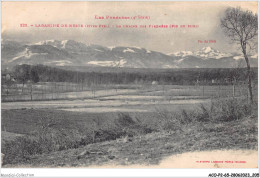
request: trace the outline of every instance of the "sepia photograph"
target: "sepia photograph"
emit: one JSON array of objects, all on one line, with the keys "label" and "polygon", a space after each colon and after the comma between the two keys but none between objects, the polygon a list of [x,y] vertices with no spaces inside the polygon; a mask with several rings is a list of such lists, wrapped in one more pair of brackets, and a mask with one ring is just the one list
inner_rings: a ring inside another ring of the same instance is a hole
[{"label": "sepia photograph", "polygon": [[[133,2],[129,1],[103,2],[25,2],[10,2],[1,2],[2,23],[1,27],[1,168],[216,168],[258,168],[258,1],[172,2]],[[259,177],[258,171],[246,176]]]}]

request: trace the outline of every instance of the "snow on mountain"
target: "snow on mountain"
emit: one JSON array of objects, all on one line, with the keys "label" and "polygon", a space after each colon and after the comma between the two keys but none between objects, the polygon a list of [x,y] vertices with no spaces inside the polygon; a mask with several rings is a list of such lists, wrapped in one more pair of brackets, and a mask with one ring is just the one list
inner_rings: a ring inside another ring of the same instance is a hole
[{"label": "snow on mountain", "polygon": [[21,55],[25,49],[24,45],[26,45],[22,42],[20,42],[9,40],[5,40],[1,39],[1,54],[2,64],[11,60],[12,59],[17,57]]},{"label": "snow on mountain", "polygon": [[[204,51],[206,53],[210,53],[212,51],[216,51],[214,50],[210,47],[205,47],[201,49],[203,50],[201,51]],[[219,52],[219,51],[218,50],[218,52]]]},{"label": "snow on mountain", "polygon": [[64,66],[72,64],[72,62],[67,60],[57,60],[59,61],[54,61],[46,62],[46,64],[49,64],[59,66]]},{"label": "snow on mountain", "polygon": [[221,52],[211,47],[203,47],[203,48],[199,50],[194,52],[190,51],[185,51],[177,52],[169,55],[179,57],[193,56],[196,56],[201,58],[205,60],[210,58],[215,59],[219,59],[224,57],[228,57],[232,56],[232,54],[224,53]]},{"label": "snow on mountain", "polygon": [[146,53],[151,53],[151,51],[150,50],[146,50]]},{"label": "snow on mountain", "polygon": [[14,45],[6,46],[2,44],[2,49],[4,49],[4,60],[2,60],[4,65],[12,66],[23,63],[24,64],[41,64],[58,66],[75,65],[73,66],[82,65],[104,66],[119,67],[126,67],[139,68],[143,67],[148,68],[152,68],[161,67],[165,65],[172,65],[174,61],[173,57],[164,54],[159,52],[154,51],[150,51],[140,47],[106,47],[98,45],[87,45],[76,41],[70,40],[45,40],[37,43],[29,44],[25,44],[18,47],[20,48],[13,48]]},{"label": "snow on mountain", "polygon": [[135,52],[133,49],[128,48],[122,51],[125,53],[128,52],[136,53]]},{"label": "snow on mountain", "polygon": [[132,46],[132,48],[135,48],[141,50],[143,48],[136,46]]},{"label": "snow on mountain", "polygon": [[18,56],[13,58],[12,59],[8,61],[10,63],[20,58],[24,57],[24,54],[22,54]]},{"label": "snow on mountain", "polygon": [[41,41],[34,44],[35,45],[50,45],[59,49],[73,50],[76,51],[85,50],[89,45],[79,42],[72,40],[61,40],[63,41],[55,40],[44,40],[46,41]]},{"label": "snow on mountain", "polygon": [[[243,55],[239,54],[224,53],[211,47],[203,47],[203,48],[197,51],[184,51],[173,53],[170,55],[175,58],[175,63],[178,67],[183,68],[191,68],[189,67],[196,68],[220,68],[241,67],[245,67],[246,65]],[[250,65],[253,67],[257,67],[258,63],[257,59],[258,55],[256,54],[254,55],[249,56],[250,60]]]},{"label": "snow on mountain", "polygon": [[65,46],[68,41],[68,40],[59,41],[57,40],[44,40],[46,41],[42,41],[32,44],[33,45],[49,45],[59,48],[65,48]]},{"label": "snow on mountain", "polygon": [[19,54],[17,57],[15,57],[8,61],[8,62],[12,62],[21,58],[24,58],[29,59],[34,56],[37,55],[45,55],[49,54],[44,52],[40,53],[36,53],[32,52],[30,49],[29,50],[27,46],[24,51],[20,53]]},{"label": "snow on mountain", "polygon": [[111,50],[112,50],[116,47],[114,46],[109,46],[108,48]]},{"label": "snow on mountain", "polygon": [[203,47],[202,49],[194,53],[195,55],[203,58],[204,59],[212,58],[215,59],[219,59],[225,57],[229,57],[233,55],[227,53],[223,53],[213,48],[209,47]]},{"label": "snow on mountain", "polygon": [[163,65],[162,69],[163,68],[170,68],[168,69],[173,68],[180,68],[176,65]]},{"label": "snow on mountain", "polygon": [[96,51],[100,52],[104,52],[104,51],[97,49],[93,49]]},{"label": "snow on mountain", "polygon": [[174,54],[170,54],[168,55],[172,55],[180,57],[184,57],[189,55],[193,55],[193,52],[191,51],[179,51],[181,52],[172,53]]},{"label": "snow on mountain", "polygon": [[60,43],[60,41],[56,40],[44,40],[46,41],[41,41],[33,44],[36,45],[51,45],[55,47],[57,47]]},{"label": "snow on mountain", "polygon": [[[234,55],[233,58],[235,60],[239,60],[244,59],[244,55],[240,54],[241,55]],[[253,54],[255,55],[249,55],[247,56],[251,59],[258,59],[258,54]]]},{"label": "snow on mountain", "polygon": [[[55,66],[93,66],[116,67],[143,68],[220,68],[235,67],[241,64],[245,65],[244,57],[239,54],[235,54],[223,53],[211,47],[205,47],[197,51],[182,51],[167,55],[159,52],[147,50],[147,49],[139,47],[124,47],[120,46],[116,47],[106,47],[98,45],[91,45],[71,40],[47,40],[32,44],[9,41],[2,40],[1,48],[2,50],[2,64],[8,67],[20,64],[41,64]],[[252,67],[257,66],[258,62],[258,54],[249,56]]]},{"label": "snow on mountain", "polygon": [[87,64],[92,65],[107,67],[123,67],[125,63],[126,63],[128,62],[124,59],[120,59],[122,60],[114,61],[91,61],[87,62]]},{"label": "snow on mountain", "polygon": [[180,63],[184,61],[184,59],[182,58],[178,60],[177,59],[176,63]]},{"label": "snow on mountain", "polygon": [[236,60],[240,60],[245,58],[241,55],[237,56],[234,56],[233,59]]},{"label": "snow on mountain", "polygon": [[117,62],[117,66],[119,67],[123,67],[125,63],[126,65],[127,61],[125,59],[121,59],[121,60]]}]

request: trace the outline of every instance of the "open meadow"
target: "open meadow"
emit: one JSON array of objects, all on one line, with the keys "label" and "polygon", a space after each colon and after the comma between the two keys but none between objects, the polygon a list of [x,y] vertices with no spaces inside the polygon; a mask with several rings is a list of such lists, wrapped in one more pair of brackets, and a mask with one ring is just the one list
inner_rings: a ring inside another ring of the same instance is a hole
[{"label": "open meadow", "polygon": [[[32,101],[29,94],[25,97],[20,94],[5,96],[2,103],[2,151],[5,155],[3,165],[5,167],[71,167],[100,166],[109,164],[118,165],[156,165],[169,156],[186,152],[213,150],[248,150],[257,150],[257,116],[256,105],[252,109],[248,104],[247,91],[246,86],[218,85],[193,86],[189,85],[150,85],[128,85],[100,86],[83,91],[70,91],[39,94],[42,86],[32,94]],[[46,88],[55,85],[52,83],[47,83]]]}]

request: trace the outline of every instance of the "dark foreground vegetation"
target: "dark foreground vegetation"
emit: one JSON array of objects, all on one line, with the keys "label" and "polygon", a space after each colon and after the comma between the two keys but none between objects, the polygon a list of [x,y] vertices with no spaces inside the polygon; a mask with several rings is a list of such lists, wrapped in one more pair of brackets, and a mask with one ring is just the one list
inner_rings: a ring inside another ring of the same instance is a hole
[{"label": "dark foreground vegetation", "polygon": [[[99,114],[73,113],[57,111],[35,110],[10,110],[2,111],[2,130],[9,132],[24,134],[17,137],[13,140],[2,140],[3,143],[1,152],[5,154],[4,161],[4,167],[27,165],[34,167],[45,166],[55,167],[58,166],[88,166],[94,164],[103,164],[108,161],[117,160],[118,164],[125,164],[124,159],[128,157],[128,164],[157,164],[161,159],[167,155],[192,151],[222,149],[257,149],[257,105],[249,105],[244,99],[221,99],[212,101],[211,106],[207,106],[201,105],[199,109],[191,111],[182,110],[178,112],[173,112],[161,109],[158,109],[156,113],[141,113],[137,114],[129,113],[107,113]],[[140,156],[141,152],[145,156]]]},{"label": "dark foreground vegetation", "polygon": [[[129,69],[111,68],[108,70],[103,69],[101,70],[89,68],[79,71],[57,68],[42,65],[38,65],[34,66],[25,64],[21,65],[15,66],[13,70],[9,71],[4,71],[4,73],[9,73],[15,78],[16,82],[25,83],[30,80],[30,81],[35,83],[40,82],[62,82],[83,83],[89,86],[93,85],[106,84],[141,84],[150,83],[154,81],[158,82],[158,84],[177,85],[188,85],[197,83],[206,84],[231,84],[235,82],[241,82],[246,81],[247,77],[247,72],[246,68],[242,68],[208,69]],[[257,68],[253,68],[251,72],[252,81],[256,81],[257,77]]]}]

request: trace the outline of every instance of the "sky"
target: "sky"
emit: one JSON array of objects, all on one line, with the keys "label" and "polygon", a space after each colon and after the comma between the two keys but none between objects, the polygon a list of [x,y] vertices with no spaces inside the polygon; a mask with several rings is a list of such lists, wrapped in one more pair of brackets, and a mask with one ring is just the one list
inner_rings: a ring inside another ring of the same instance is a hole
[{"label": "sky", "polygon": [[[225,52],[235,52],[238,50],[224,34],[220,26],[220,19],[227,7],[235,7],[239,6],[246,10],[250,10],[257,14],[258,11],[257,2],[225,2],[220,2],[2,2],[2,39],[6,39],[18,41],[25,41],[31,43],[35,43],[40,41],[53,39],[58,40],[74,40],[89,44],[96,44],[106,46],[136,46],[145,48],[150,50],[159,51],[167,54],[185,50],[196,51],[206,46],[210,46],[218,50]],[[85,28],[52,28],[34,27],[40,24],[83,24]],[[128,19],[124,20],[114,19],[95,19],[95,17],[101,17],[112,16],[110,17],[121,16],[129,17],[144,16],[150,19]],[[178,25],[178,28],[148,28],[150,25]],[[109,25],[109,28],[86,28],[85,25]],[[123,28],[123,25],[137,25],[137,28]],[[198,43],[198,39],[204,42],[206,40],[213,40],[213,43]],[[187,25],[196,25],[198,28],[187,28]],[[21,27],[20,24],[26,24],[30,27]],[[146,25],[146,28],[139,28],[139,25]],[[180,28],[180,25],[186,25],[186,28]],[[121,28],[116,28],[116,26],[121,25]]]}]

